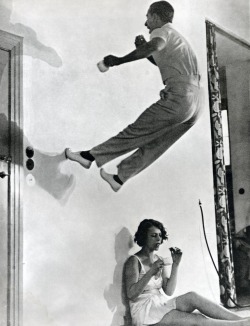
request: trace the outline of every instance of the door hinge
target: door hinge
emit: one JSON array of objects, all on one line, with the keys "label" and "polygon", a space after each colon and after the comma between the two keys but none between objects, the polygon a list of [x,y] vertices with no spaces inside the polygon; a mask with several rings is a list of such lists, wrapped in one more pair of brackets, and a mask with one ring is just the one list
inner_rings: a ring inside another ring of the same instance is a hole
[{"label": "door hinge", "polygon": [[3,161],[7,163],[10,163],[12,159],[11,156],[0,155],[0,161]]},{"label": "door hinge", "polygon": [[0,173],[0,178],[2,178],[2,179],[6,177],[7,176],[8,176],[10,175],[3,171],[1,172]]}]

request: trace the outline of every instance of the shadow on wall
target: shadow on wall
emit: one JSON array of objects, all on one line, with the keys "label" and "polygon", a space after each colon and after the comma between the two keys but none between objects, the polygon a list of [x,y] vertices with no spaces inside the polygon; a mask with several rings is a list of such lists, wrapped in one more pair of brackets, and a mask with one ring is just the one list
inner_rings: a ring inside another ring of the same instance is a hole
[{"label": "shadow on wall", "polygon": [[[29,185],[35,179],[36,184],[51,195],[51,196],[59,201],[61,205],[64,205],[67,201],[75,186],[75,177],[72,175],[68,175],[62,172],[62,166],[66,161],[64,152],[62,153],[46,153],[42,152],[37,149],[34,149],[34,157],[32,158],[34,161],[34,168],[27,177],[31,176],[29,177],[32,179],[26,179]],[[8,121],[6,115],[0,112],[0,149],[1,155],[8,155],[9,151],[8,145],[9,141],[8,134]],[[23,134],[22,130],[18,132],[17,131],[19,127],[13,122],[11,122],[11,141],[15,142],[16,135],[21,133],[21,138]],[[29,143],[25,136],[24,137],[25,143],[29,144]],[[17,164],[17,162],[13,162],[11,163]]]},{"label": "shadow on wall", "polygon": [[40,42],[37,38],[36,32],[31,28],[20,23],[14,24],[10,22],[11,18],[12,8],[12,0],[2,0],[0,4],[0,28],[6,31],[25,38],[24,55],[30,56],[41,60],[45,62],[54,67],[58,67],[62,66],[62,59],[53,48],[46,46]]},{"label": "shadow on wall", "polygon": [[130,249],[133,247],[133,238],[131,234],[127,228],[123,227],[120,232],[116,235],[115,240],[115,256],[116,264],[113,277],[113,283],[107,286],[104,292],[104,297],[110,310],[113,312],[113,317],[112,321],[111,326],[123,325],[124,321],[123,319],[125,315],[126,307],[126,302],[124,302],[123,283],[123,272],[124,264],[128,257]]}]

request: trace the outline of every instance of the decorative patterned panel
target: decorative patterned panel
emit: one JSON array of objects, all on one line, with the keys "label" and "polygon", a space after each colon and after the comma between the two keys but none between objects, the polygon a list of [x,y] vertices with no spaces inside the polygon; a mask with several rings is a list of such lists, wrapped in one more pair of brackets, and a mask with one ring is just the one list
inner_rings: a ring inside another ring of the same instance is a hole
[{"label": "decorative patterned panel", "polygon": [[230,220],[228,206],[228,201],[226,179],[226,172],[224,160],[223,138],[222,129],[221,104],[221,99],[219,77],[219,70],[216,52],[216,43],[215,26],[208,21],[206,25],[207,42],[208,81],[211,121],[212,149],[213,153],[213,164],[214,186],[215,208],[217,236],[218,257],[218,261],[220,280],[220,288],[221,302],[226,306],[230,307],[234,306],[233,301],[236,301],[236,296],[232,247],[230,228]]}]

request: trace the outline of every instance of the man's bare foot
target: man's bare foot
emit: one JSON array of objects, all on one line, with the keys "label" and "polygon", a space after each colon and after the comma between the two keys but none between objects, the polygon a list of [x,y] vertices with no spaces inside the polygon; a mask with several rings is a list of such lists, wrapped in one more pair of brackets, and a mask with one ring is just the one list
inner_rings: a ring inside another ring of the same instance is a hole
[{"label": "man's bare foot", "polygon": [[70,148],[66,148],[65,151],[65,157],[70,160],[73,161],[77,162],[84,167],[84,168],[89,169],[92,163],[92,162],[84,158],[79,154],[82,152],[72,152]]},{"label": "man's bare foot", "polygon": [[123,186],[119,184],[119,183],[114,180],[114,175],[112,174],[106,173],[103,168],[101,169],[100,170],[100,174],[102,178],[103,179],[107,182],[108,182],[112,189],[116,192]]}]

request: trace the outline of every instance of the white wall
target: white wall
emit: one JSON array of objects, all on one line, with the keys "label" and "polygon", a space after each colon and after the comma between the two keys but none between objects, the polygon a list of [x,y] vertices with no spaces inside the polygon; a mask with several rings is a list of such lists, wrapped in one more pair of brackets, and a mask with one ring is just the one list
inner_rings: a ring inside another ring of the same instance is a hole
[{"label": "white wall", "polygon": [[[89,148],[110,137],[135,119],[148,106],[157,99],[162,86],[158,70],[145,60],[114,68],[102,75],[97,69],[95,64],[106,54],[123,55],[132,50],[135,35],[148,33],[144,26],[146,12],[151,2],[140,0],[136,1],[95,0],[53,1],[23,0],[9,1],[5,0],[2,4],[0,28],[24,36],[24,126],[25,146],[32,145],[35,149],[35,168],[32,172],[36,182],[34,186],[29,176],[24,187],[24,326],[111,325],[119,297],[118,288],[122,261],[129,253],[137,250],[137,246],[131,247],[130,238],[135,232],[139,222],[145,218],[157,218],[165,224],[170,234],[170,241],[161,248],[162,255],[167,255],[169,246],[179,246],[184,252],[176,295],[195,289],[211,299],[218,300],[218,280],[207,253],[203,240],[198,199],[203,202],[208,237],[215,259],[216,254],[209,113],[207,97],[202,118],[189,132],[152,166],[128,182],[119,193],[113,193],[101,179],[95,166],[87,171],[76,164],[64,161],[63,151],[66,146],[76,150]],[[196,0],[192,1],[171,1],[176,10],[175,25],[190,41],[198,55],[206,88],[206,56],[205,17],[209,17],[223,26],[231,28],[245,37],[247,33],[245,11],[241,11],[242,19],[232,21],[231,17],[235,10],[233,2]],[[114,172],[117,161],[107,166],[108,171]],[[29,173],[24,169],[25,177]]]}]

